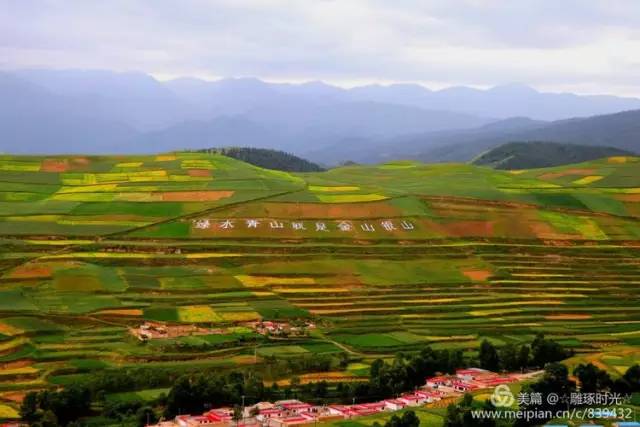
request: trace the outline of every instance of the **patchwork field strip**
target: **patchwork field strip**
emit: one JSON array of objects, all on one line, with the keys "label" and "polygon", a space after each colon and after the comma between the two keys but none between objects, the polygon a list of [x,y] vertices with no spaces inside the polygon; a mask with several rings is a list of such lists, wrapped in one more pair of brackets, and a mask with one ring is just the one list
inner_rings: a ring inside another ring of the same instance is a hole
[{"label": "patchwork field strip", "polygon": [[[22,391],[71,383],[98,371],[138,366],[184,370],[205,367],[227,369],[246,364],[262,365],[272,358],[307,358],[346,351],[365,360],[378,355],[389,356],[399,350],[412,351],[425,345],[474,351],[484,337],[498,344],[528,342],[539,330],[586,355],[603,353],[612,346],[627,348],[640,345],[640,200],[637,196],[640,177],[635,159],[512,174],[464,165],[423,165],[413,162],[339,168],[319,174],[291,174],[261,169],[217,155],[178,153],[158,156],[26,158],[0,156],[0,245],[0,391]],[[218,334],[140,341],[128,331],[147,320],[220,329]],[[313,323],[316,327],[300,337],[268,337],[256,333],[248,322],[258,320]],[[328,231],[316,230],[317,221],[331,226]],[[385,230],[380,221],[392,221],[395,229]],[[268,225],[276,219],[284,228],[274,230]],[[352,225],[353,231],[338,228],[342,221]],[[635,352],[625,359],[625,365],[638,358]],[[375,221],[375,231],[361,228]],[[416,228],[402,228],[401,221],[409,222]],[[235,227],[220,228],[228,219]]]}]

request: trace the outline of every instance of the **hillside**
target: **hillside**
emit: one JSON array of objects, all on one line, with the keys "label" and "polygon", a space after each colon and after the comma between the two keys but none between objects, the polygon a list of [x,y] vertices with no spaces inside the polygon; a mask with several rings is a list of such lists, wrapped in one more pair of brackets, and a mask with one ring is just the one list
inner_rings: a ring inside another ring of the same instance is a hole
[{"label": "hillside", "polygon": [[[0,337],[0,400],[15,407],[11,397],[24,391],[71,384],[100,384],[111,393],[162,393],[181,372],[206,373],[252,367],[269,381],[287,381],[295,375],[302,381],[364,381],[374,359],[425,347],[476,352],[481,339],[488,338],[497,345],[527,343],[539,331],[584,355],[602,348],[623,349],[624,360],[616,359],[612,370],[637,357],[640,288],[640,200],[637,196],[640,157],[617,156],[581,164],[513,173],[465,164],[426,165],[418,162],[392,162],[371,166],[346,166],[322,172],[290,173],[260,168],[217,153],[178,153],[144,156],[0,156]],[[202,328],[211,333],[140,340],[131,334],[147,321]],[[254,322],[262,320],[303,325],[304,333],[279,336],[259,333]],[[147,382],[129,383],[134,371]]]},{"label": "hillside", "polygon": [[637,141],[640,136],[640,109],[614,114],[549,122],[536,121],[525,118],[514,118],[488,124],[474,129],[450,130],[412,134],[386,139],[371,140],[365,139],[349,144],[337,144],[330,148],[307,153],[307,158],[329,164],[338,164],[341,158],[348,158],[358,162],[371,163],[388,161],[394,158],[414,159],[426,162],[468,162],[484,152],[500,145],[515,141],[541,141],[594,146],[607,146],[636,153],[638,149]]},{"label": "hillside", "polygon": [[216,153],[264,168],[290,172],[319,172],[323,170],[320,166],[316,164],[291,154],[276,150],[247,147],[228,147],[224,148],[216,148],[205,150],[201,150],[201,152],[212,153]]},{"label": "hillside", "polygon": [[[567,120],[563,120],[528,128],[490,134],[482,133],[474,135],[466,141],[443,145],[444,141],[436,142],[436,147],[424,149],[417,158],[427,161],[458,161],[469,160],[483,151],[500,144],[512,141],[544,141],[595,146],[606,146],[634,152],[638,150],[637,140],[640,135],[640,110],[634,110],[620,113]],[[451,142],[456,137],[448,139]]]},{"label": "hillside", "polygon": [[475,165],[492,167],[496,169],[503,169],[510,170],[539,168],[578,163],[613,156],[627,156],[633,153],[611,147],[590,146],[537,141],[528,142],[511,142],[494,148],[480,155],[471,162]]}]

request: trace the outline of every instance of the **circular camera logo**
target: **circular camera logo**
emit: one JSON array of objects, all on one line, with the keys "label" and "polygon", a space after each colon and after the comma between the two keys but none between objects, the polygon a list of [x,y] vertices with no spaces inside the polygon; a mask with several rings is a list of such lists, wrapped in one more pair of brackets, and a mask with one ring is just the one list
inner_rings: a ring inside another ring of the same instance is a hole
[{"label": "circular camera logo", "polygon": [[507,385],[502,384],[495,387],[494,391],[490,398],[491,403],[496,407],[511,407],[515,403],[515,399],[511,391]]}]

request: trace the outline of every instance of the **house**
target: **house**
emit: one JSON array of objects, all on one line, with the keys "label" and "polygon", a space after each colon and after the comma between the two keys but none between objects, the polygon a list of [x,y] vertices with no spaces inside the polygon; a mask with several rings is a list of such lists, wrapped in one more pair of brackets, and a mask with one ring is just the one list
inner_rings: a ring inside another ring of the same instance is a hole
[{"label": "house", "polygon": [[229,408],[218,408],[220,409],[215,409],[207,412],[202,415],[208,418],[212,425],[226,425],[232,421],[233,417],[233,411]]},{"label": "house", "polygon": [[276,402],[276,406],[281,408],[288,412],[295,414],[305,413],[310,411],[313,405],[293,399],[291,400],[280,401]]},{"label": "house", "polygon": [[369,411],[371,410],[379,412],[384,410],[386,405],[382,402],[374,402],[370,403],[364,403],[351,406],[353,410],[360,411],[365,410]]},{"label": "house", "polygon": [[453,380],[451,384],[451,385],[455,391],[462,393],[464,393],[472,391],[478,389],[479,387],[475,385],[465,381],[457,380]]},{"label": "house", "polygon": [[441,386],[446,386],[450,383],[450,379],[446,377],[442,376],[437,376],[435,377],[427,378],[426,381],[426,386],[432,388],[436,388],[436,389]]},{"label": "house", "polygon": [[284,417],[277,417],[268,419],[265,426],[272,427],[294,427],[310,423],[315,421],[315,417],[305,414],[300,415],[296,415]]},{"label": "house", "polygon": [[329,405],[331,406],[326,407],[330,414],[334,415],[341,416],[344,418],[350,418],[354,413],[350,406],[340,405]]},{"label": "house", "polygon": [[175,418],[177,424],[181,427],[190,427],[207,426],[211,426],[217,424],[213,422],[206,416],[200,416],[182,415]]},{"label": "house", "polygon": [[285,410],[277,407],[272,407],[274,408],[269,408],[261,409],[256,417],[259,421],[263,422],[271,418],[280,418],[285,416],[286,412]]},{"label": "house", "polygon": [[385,405],[385,406],[388,410],[392,410],[393,411],[403,409],[407,404],[399,399],[390,399],[383,401]]},{"label": "house", "polygon": [[419,406],[425,403],[427,400],[426,398],[422,396],[422,394],[415,393],[413,394],[405,394],[400,396],[397,400],[398,400],[405,403],[405,405],[410,406]]},{"label": "house", "polygon": [[428,392],[422,391],[416,391],[416,393],[415,394],[422,397],[426,403],[432,403],[430,402],[438,401],[442,399],[442,393],[438,391],[432,391]]},{"label": "house", "polygon": [[480,377],[494,376],[498,375],[490,371],[478,368],[469,368],[467,369],[458,369],[456,372],[456,376],[460,379],[466,381],[471,381],[475,380]]}]

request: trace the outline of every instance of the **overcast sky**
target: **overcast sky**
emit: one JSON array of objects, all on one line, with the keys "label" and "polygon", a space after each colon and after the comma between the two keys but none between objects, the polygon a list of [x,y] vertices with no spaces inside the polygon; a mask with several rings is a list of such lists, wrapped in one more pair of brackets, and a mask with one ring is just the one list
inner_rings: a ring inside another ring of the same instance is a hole
[{"label": "overcast sky", "polygon": [[241,0],[0,0],[0,68],[79,68],[145,71],[163,79],[181,76],[194,76],[206,78],[253,76],[273,81],[321,80],[345,86],[368,83],[415,82],[434,88],[456,85],[484,87],[520,81],[543,90],[640,96],[640,0]]}]

